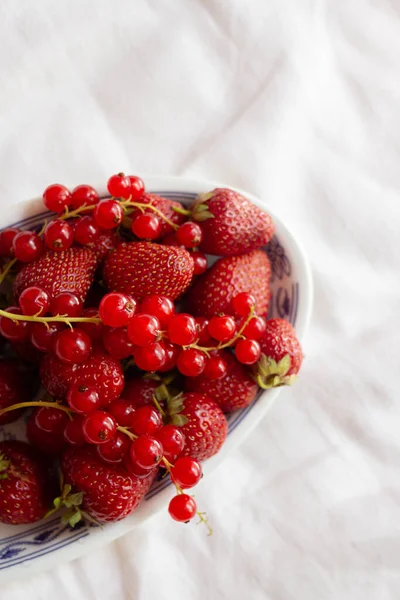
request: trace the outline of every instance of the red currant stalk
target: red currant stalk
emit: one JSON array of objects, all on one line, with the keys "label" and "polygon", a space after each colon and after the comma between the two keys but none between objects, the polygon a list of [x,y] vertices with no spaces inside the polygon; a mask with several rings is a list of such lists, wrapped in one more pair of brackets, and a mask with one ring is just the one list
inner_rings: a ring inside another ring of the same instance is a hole
[{"label": "red currant stalk", "polygon": [[20,321],[24,321],[44,323],[44,324],[54,322],[61,322],[65,323],[72,328],[71,323],[86,323],[101,324],[102,322],[100,318],[95,316],[91,317],[67,317],[59,315],[50,317],[44,317],[16,314],[0,309],[0,316],[12,320],[13,322]]},{"label": "red currant stalk", "polygon": [[50,401],[36,400],[38,401],[33,401],[17,403],[13,405],[4,408],[0,410],[0,416],[6,413],[11,411],[16,410],[23,408],[40,407],[51,408],[55,408],[62,411],[66,413],[70,420],[72,420],[72,413],[75,414],[74,410],[55,401]]}]

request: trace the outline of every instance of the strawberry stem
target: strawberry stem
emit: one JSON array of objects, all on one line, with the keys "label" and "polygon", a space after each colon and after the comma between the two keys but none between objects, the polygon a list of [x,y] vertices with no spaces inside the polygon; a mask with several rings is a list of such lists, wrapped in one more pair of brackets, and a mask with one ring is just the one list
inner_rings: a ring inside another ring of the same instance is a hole
[{"label": "strawberry stem", "polygon": [[189,216],[192,214],[191,211],[180,206],[179,207],[175,206],[173,206],[172,209],[175,212],[182,215]]}]

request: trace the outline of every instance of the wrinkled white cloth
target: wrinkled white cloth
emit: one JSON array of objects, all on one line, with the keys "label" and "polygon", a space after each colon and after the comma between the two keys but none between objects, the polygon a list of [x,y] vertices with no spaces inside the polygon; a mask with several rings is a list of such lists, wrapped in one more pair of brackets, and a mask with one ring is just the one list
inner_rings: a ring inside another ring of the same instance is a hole
[{"label": "wrinkled white cloth", "polygon": [[315,280],[315,305],[312,326],[305,342],[306,359],[300,380],[278,402],[256,430],[209,479],[196,496],[214,523],[214,535],[209,539],[201,529],[178,526],[162,513],[116,542],[74,562],[2,588],[0,596],[6,599],[108,600],[201,599],[258,600],[395,600],[400,590],[400,405],[399,401],[400,221],[400,68],[400,0],[137,0],[133,2],[97,0],[3,0],[0,4],[0,167],[1,205],[37,195],[53,180],[71,184],[103,182],[113,172],[157,173],[204,177],[247,189],[263,198],[300,235],[311,259]]}]

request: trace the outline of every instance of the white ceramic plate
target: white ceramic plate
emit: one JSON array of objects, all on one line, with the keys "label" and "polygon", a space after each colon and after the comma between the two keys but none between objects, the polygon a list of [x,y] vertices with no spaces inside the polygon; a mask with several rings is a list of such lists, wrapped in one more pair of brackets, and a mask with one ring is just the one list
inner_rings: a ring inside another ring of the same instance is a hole
[{"label": "white ceramic plate", "polygon": [[[73,530],[61,523],[59,518],[54,516],[31,526],[18,526],[0,525],[0,581],[3,582],[27,576],[76,558],[123,535],[161,509],[165,510],[172,495],[168,480],[156,483],[135,513],[123,521],[100,528],[82,524]],[[312,305],[312,279],[308,262],[300,244],[268,206],[259,199],[243,191],[237,190],[249,198],[252,202],[272,215],[276,226],[276,235],[266,249],[273,267],[271,308],[270,316],[287,318],[295,327],[300,339],[304,334],[309,322]],[[250,407],[232,414],[229,418],[229,435],[220,453],[204,464],[205,477],[220,464],[231,450],[239,445],[266,413],[280,392],[279,389],[260,393],[259,397]],[[198,193],[210,191],[216,187],[229,187],[214,182],[170,177],[145,177],[148,190],[169,198],[176,199],[185,204],[190,204]],[[44,212],[41,199],[36,199],[9,206],[3,206],[0,216],[0,229],[13,225],[27,229],[40,225],[49,214]],[[17,423],[1,428],[0,439],[20,438],[23,426]],[[106,190],[99,185],[98,190],[101,195],[107,196]]]}]

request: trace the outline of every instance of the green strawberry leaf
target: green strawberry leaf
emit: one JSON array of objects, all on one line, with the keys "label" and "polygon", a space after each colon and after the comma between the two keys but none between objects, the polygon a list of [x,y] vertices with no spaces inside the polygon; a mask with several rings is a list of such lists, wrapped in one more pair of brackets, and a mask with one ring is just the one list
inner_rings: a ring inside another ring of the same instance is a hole
[{"label": "green strawberry leaf", "polygon": [[181,414],[176,414],[172,416],[171,420],[171,424],[175,425],[180,427],[185,425],[189,420],[185,415]]}]

